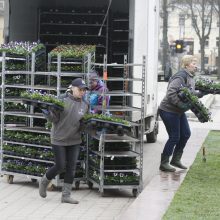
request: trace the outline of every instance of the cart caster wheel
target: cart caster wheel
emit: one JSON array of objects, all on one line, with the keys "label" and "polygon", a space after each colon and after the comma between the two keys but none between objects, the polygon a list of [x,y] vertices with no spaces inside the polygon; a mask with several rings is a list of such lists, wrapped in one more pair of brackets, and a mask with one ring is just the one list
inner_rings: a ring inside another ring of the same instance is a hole
[{"label": "cart caster wheel", "polygon": [[80,185],[80,181],[76,181],[75,183],[75,187],[78,191]]},{"label": "cart caster wheel", "polygon": [[138,190],[137,189],[133,189],[132,192],[133,196],[136,197],[138,196]]},{"label": "cart caster wheel", "polygon": [[13,181],[14,176],[12,175],[8,175],[7,177],[7,181],[10,185],[11,183],[12,185]]},{"label": "cart caster wheel", "polygon": [[89,181],[87,182],[89,189],[92,189],[93,187],[93,183]]},{"label": "cart caster wheel", "polygon": [[37,181],[37,179],[35,179],[31,178],[31,182],[33,183],[36,183]]}]

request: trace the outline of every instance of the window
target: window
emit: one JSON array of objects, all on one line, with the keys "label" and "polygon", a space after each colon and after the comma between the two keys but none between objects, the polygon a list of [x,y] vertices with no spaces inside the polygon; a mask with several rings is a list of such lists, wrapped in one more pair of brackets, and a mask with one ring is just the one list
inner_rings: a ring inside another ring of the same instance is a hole
[{"label": "window", "polygon": [[210,38],[206,39],[205,43],[205,47],[208,47],[209,45],[209,39]]},{"label": "window", "polygon": [[194,27],[196,25],[197,21],[197,15],[194,15],[192,18],[192,26]]},{"label": "window", "polygon": [[204,16],[204,24],[205,28],[210,26],[210,21],[211,21],[210,17],[206,16]]},{"label": "window", "polygon": [[204,57],[204,64],[208,64],[208,57]]},{"label": "window", "polygon": [[216,37],[216,47],[219,47],[219,37]]},{"label": "window", "polygon": [[4,10],[4,1],[0,1],[0,10]]},{"label": "window", "polygon": [[185,15],[181,14],[179,16],[179,24],[180,26],[184,26],[185,24]]},{"label": "window", "polygon": [[4,1],[0,1],[0,11],[3,12],[4,10]]},{"label": "window", "polygon": [[217,23],[217,27],[219,27],[220,22],[218,20]]}]

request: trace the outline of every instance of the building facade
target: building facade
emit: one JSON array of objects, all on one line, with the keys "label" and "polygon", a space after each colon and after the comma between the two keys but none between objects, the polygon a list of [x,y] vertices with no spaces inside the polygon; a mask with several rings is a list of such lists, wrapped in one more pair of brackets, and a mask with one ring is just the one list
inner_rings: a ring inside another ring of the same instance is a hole
[{"label": "building facade", "polygon": [[4,22],[4,0],[0,1],[0,44],[4,43],[3,42],[3,36]]}]

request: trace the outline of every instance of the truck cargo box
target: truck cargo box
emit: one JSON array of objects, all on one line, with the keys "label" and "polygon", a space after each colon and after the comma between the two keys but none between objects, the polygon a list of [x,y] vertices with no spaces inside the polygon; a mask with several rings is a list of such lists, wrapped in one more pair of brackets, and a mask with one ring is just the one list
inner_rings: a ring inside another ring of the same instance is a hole
[{"label": "truck cargo box", "polygon": [[[157,131],[157,72],[158,50],[158,31],[159,9],[159,0],[122,0],[118,1],[114,0],[44,0],[5,0],[4,33],[4,38],[5,42],[14,41],[39,41],[45,44],[48,52],[55,47],[61,44],[96,44],[96,62],[102,62],[104,53],[108,55],[108,63],[123,63],[124,54],[128,54],[128,63],[142,63],[142,55],[146,55],[146,71],[145,94],[146,100],[145,105],[146,109],[145,116],[145,131],[153,142],[156,137]],[[116,89],[121,87],[121,82],[113,82],[108,85],[109,89]],[[111,70],[108,74],[113,76],[122,74],[117,68]],[[133,105],[140,106],[140,100],[130,98]],[[140,76],[140,71],[134,68],[133,72],[133,76]],[[133,91],[140,90],[138,83],[132,87]],[[133,115],[134,120],[139,120],[139,115]],[[114,102],[120,102],[120,99],[113,99]]]}]

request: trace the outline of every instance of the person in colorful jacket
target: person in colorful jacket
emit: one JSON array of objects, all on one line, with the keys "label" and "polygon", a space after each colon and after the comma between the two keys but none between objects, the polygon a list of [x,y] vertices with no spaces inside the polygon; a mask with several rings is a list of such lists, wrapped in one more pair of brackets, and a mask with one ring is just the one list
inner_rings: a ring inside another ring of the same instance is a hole
[{"label": "person in colorful jacket", "polygon": [[[89,101],[91,108],[92,113],[100,113],[102,109],[102,105],[104,105],[104,107],[108,107],[109,105],[110,100],[110,96],[106,96],[105,93],[107,93],[109,91],[105,83],[99,78],[99,74],[95,71],[89,73],[90,92],[90,96]],[[104,96],[106,98],[103,100]],[[99,108],[96,107],[100,106],[99,107]]]},{"label": "person in colorful jacket", "polygon": [[41,197],[45,198],[47,195],[46,190],[49,183],[55,176],[59,174],[64,172],[64,185],[63,183],[61,202],[66,203],[76,204],[79,202],[71,198],[71,194],[72,186],[75,174],[76,166],[77,161],[80,149],[80,145],[82,141],[81,138],[80,122],[83,117],[88,111],[88,104],[83,98],[88,88],[85,83],[81,78],[77,78],[72,81],[71,87],[71,91],[63,95],[62,99],[64,102],[64,111],[56,111],[52,109],[48,110],[43,109],[42,111],[47,119],[52,122],[51,137],[51,143],[54,154],[55,159],[55,163],[44,175],[39,182],[39,193]]}]

